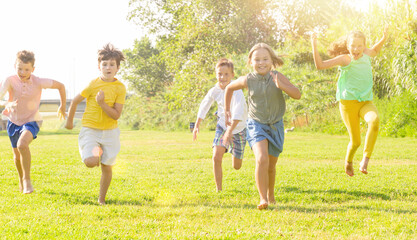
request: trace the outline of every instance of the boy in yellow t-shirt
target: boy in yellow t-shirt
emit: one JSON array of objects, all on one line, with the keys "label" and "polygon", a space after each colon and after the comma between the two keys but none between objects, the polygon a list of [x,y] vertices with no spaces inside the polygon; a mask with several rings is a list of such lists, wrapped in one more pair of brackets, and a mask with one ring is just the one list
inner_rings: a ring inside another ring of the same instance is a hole
[{"label": "boy in yellow t-shirt", "polygon": [[120,62],[124,60],[123,53],[110,44],[106,44],[98,53],[98,67],[101,73],[100,77],[91,81],[85,89],[73,99],[70,106],[67,121],[65,126],[68,130],[73,128],[73,120],[77,106],[82,101],[86,98],[86,108],[82,118],[82,128],[79,135],[79,150],[83,161],[86,166],[90,168],[101,165],[102,174],[100,183],[99,204],[105,205],[105,197],[112,178],[112,167],[115,163],[116,157],[120,150],[120,141],[119,139],[120,131],[117,125],[117,120],[121,115],[126,94],[126,87],[114,77],[120,68]]}]

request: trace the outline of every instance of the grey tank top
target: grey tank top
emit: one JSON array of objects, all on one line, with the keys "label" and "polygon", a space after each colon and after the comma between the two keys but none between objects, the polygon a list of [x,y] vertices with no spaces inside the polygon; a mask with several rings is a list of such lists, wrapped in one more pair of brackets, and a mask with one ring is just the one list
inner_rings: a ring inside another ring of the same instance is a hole
[{"label": "grey tank top", "polygon": [[[285,100],[281,89],[277,88],[270,73],[264,76],[256,73],[251,73],[247,75],[248,96],[249,112],[249,117],[263,124],[274,124],[282,119],[286,109]],[[275,71],[273,72],[276,74],[279,72]]]}]

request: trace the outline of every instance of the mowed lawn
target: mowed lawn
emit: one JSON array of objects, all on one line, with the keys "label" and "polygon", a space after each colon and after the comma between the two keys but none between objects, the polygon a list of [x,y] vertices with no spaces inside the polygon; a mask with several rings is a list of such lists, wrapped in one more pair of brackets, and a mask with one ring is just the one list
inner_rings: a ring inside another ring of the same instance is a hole
[{"label": "mowed lawn", "polygon": [[255,163],[253,154],[247,144],[243,166],[238,172],[232,168],[230,154],[225,155],[223,166],[223,192],[216,193],[212,170],[211,155],[211,143],[215,132],[201,132],[197,143],[193,143],[191,132],[125,131],[121,133],[122,148],[114,170],[113,180],[108,193],[106,206],[98,206],[97,201],[99,188],[100,168],[88,169],[81,162],[78,150],[78,131],[41,131],[38,138],[31,144],[32,160],[32,177],[36,192],[30,195],[22,195],[18,189],[17,173],[14,166],[9,140],[4,131],[0,135],[1,168],[0,175],[0,239],[7,239],[417,239],[417,139],[407,138],[379,138],[368,169],[370,174],[364,175],[357,171],[362,148],[358,152],[355,159],[355,177],[348,177],[343,171],[343,160],[349,137],[319,134],[291,132],[286,135],[284,150],[277,164],[276,195],[277,204],[264,211],[256,210],[259,199],[254,180]]}]

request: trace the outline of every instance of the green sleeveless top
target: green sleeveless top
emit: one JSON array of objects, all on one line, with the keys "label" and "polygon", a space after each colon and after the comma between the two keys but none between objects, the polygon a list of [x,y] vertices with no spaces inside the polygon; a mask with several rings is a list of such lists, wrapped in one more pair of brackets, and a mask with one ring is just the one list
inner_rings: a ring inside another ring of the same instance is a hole
[{"label": "green sleeveless top", "polygon": [[365,101],[369,101],[373,99],[372,89],[373,85],[373,79],[371,61],[369,56],[363,53],[363,56],[357,60],[352,59],[349,65],[343,67],[339,67],[340,73],[337,86],[336,98],[339,102],[339,100],[357,100],[360,102]]},{"label": "green sleeveless top", "polygon": [[[257,73],[249,73],[247,77],[248,95],[249,117],[263,124],[274,124],[282,119],[286,109],[285,100],[281,89],[277,88],[270,73],[264,76]],[[275,71],[273,72],[276,74],[279,72]]]}]

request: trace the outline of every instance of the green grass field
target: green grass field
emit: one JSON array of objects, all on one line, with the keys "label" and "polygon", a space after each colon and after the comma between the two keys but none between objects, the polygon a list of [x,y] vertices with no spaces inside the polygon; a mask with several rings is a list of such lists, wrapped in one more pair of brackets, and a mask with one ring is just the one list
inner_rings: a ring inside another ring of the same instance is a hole
[{"label": "green grass field", "polygon": [[[283,152],[277,166],[276,195],[277,204],[264,211],[255,209],[259,199],[254,180],[254,155],[247,146],[242,170],[237,171],[232,168],[230,154],[226,155],[223,164],[223,192],[216,193],[212,171],[211,154],[211,143],[214,132],[202,132],[197,143],[191,142],[192,134],[187,132],[123,131],[121,136],[122,147],[107,198],[108,206],[97,205],[100,172],[99,168],[87,169],[80,160],[78,149],[78,132],[43,130],[31,145],[32,159],[32,179],[36,191],[30,195],[23,195],[18,190],[17,172],[14,167],[9,140],[4,131],[0,134],[1,163],[0,174],[0,239],[7,239],[417,239],[417,151],[417,139],[405,138],[379,138],[369,166],[370,175],[362,175],[358,170],[352,179],[343,172],[343,159],[348,140],[347,136],[338,136],[293,132],[287,134]],[[358,167],[360,152],[355,157],[355,171]]]}]

